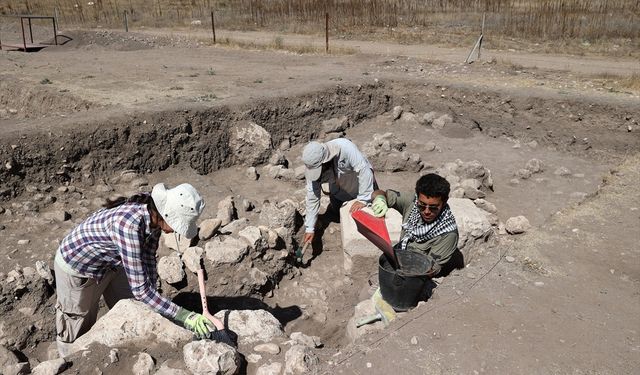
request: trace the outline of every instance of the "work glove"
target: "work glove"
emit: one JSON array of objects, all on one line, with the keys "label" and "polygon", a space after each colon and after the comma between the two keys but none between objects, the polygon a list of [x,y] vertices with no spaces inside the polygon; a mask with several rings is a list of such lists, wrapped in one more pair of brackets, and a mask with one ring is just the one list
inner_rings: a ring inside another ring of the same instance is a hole
[{"label": "work glove", "polygon": [[176,316],[176,320],[180,322],[187,329],[193,332],[198,339],[206,338],[211,332],[216,330],[216,328],[212,322],[201,314],[196,313],[180,307]]},{"label": "work glove", "polygon": [[379,195],[374,198],[374,199],[371,206],[373,213],[375,217],[384,217],[386,214],[388,210],[387,202],[385,196],[383,195]]}]

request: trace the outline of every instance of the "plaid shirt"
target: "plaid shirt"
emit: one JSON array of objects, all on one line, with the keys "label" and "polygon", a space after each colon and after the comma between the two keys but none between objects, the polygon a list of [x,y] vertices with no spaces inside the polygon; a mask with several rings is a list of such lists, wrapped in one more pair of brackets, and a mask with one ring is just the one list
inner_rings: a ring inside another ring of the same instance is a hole
[{"label": "plaid shirt", "polygon": [[124,267],[132,293],[136,299],[145,303],[161,314],[174,319],[179,307],[163,296],[156,290],[157,272],[156,252],[160,236],[160,230],[151,230],[150,226],[151,220],[146,204],[134,203],[125,203],[119,206],[109,209],[102,209],[93,214],[65,237],[60,245],[59,250],[65,262],[75,271],[87,277],[94,278],[99,282],[108,270],[120,266]]}]

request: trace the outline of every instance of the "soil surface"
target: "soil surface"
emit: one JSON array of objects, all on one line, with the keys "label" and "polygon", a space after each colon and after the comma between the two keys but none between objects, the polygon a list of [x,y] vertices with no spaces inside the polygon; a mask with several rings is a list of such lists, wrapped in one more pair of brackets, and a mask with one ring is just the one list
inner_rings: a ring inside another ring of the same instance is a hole
[{"label": "soil surface", "polygon": [[[67,43],[32,53],[0,50],[0,237],[0,280],[15,267],[33,267],[38,259],[51,264],[57,244],[72,227],[86,217],[104,197],[131,193],[129,186],[102,187],[125,170],[134,169],[152,184],[190,182],[202,193],[208,208],[203,217],[215,217],[216,202],[229,195],[258,202],[293,198],[304,182],[271,179],[263,166],[258,166],[259,181],[250,180],[229,150],[227,128],[236,121],[252,120],[268,130],[276,147],[285,139],[292,145],[283,151],[293,167],[299,166],[301,150],[307,141],[321,136],[321,121],[346,115],[353,124],[345,134],[359,146],[389,131],[434,169],[447,162],[476,160],[491,171],[495,189],[485,198],[496,205],[499,221],[523,214],[533,227],[521,235],[501,234],[497,227],[488,241],[476,247],[465,268],[437,280],[432,297],[381,331],[373,332],[350,344],[344,333],[355,304],[369,297],[378,277],[376,260],[345,274],[338,222],[330,222],[323,235],[323,245],[309,266],[280,281],[276,289],[246,299],[279,310],[287,331],[320,336],[325,345],[318,351],[321,373],[496,374],[632,374],[640,370],[640,92],[615,90],[601,74],[629,75],[640,72],[638,61],[547,55],[488,50],[476,64],[462,64],[467,51],[370,42],[340,41],[342,47],[358,49],[358,53],[329,55],[253,50],[206,45],[196,33],[157,31],[128,33],[100,30],[67,30]],[[20,352],[33,363],[44,360],[53,334],[53,292],[41,286],[41,300],[0,300],[3,314],[22,310],[38,332]],[[453,122],[441,129],[390,115],[396,105],[419,116],[432,111],[451,116]],[[375,172],[382,189],[411,190],[419,173]],[[222,32],[223,37],[269,42],[276,34]],[[533,158],[542,161],[544,169],[528,178],[515,176]],[[71,221],[55,222],[45,214],[63,209],[71,212]],[[105,360],[96,356],[81,365],[88,371]],[[173,360],[172,353],[153,353],[156,358]],[[285,36],[285,43],[299,39],[308,37]],[[292,306],[302,313],[286,315]],[[253,374],[255,364],[242,370]]]}]

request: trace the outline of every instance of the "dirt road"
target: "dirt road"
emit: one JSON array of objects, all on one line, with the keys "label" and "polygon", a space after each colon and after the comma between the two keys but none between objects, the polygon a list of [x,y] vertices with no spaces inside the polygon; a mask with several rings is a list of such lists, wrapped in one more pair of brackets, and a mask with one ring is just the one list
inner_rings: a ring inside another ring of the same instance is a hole
[{"label": "dirt road", "polygon": [[[481,53],[482,61],[490,61],[494,59],[505,64],[511,64],[527,68],[536,68],[544,70],[565,71],[585,75],[611,75],[628,76],[634,74],[640,74],[640,61],[632,58],[617,58],[548,54],[536,54],[513,50],[494,50],[483,48]],[[406,45],[381,41],[346,40],[332,37],[330,41],[330,48],[335,48],[347,51],[355,51],[359,54],[383,55],[389,57],[405,56],[428,61],[434,61],[450,63],[460,63],[465,61],[471,51],[472,45],[467,48],[447,48],[424,44],[416,44]],[[261,31],[250,32],[241,31],[216,30],[216,37],[220,40],[227,38],[236,41],[266,45],[273,44],[276,38],[280,38],[283,45],[315,47],[318,51],[324,51],[325,47],[324,35],[315,36],[273,33]],[[175,34],[206,39],[212,37],[209,31],[192,31],[174,32]],[[166,30],[157,32],[166,34]]]}]

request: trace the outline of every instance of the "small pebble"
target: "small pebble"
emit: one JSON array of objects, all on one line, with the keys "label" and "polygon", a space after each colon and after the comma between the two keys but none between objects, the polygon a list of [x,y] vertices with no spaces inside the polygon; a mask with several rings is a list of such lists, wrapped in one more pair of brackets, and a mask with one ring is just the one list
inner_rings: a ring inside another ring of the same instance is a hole
[{"label": "small pebble", "polygon": [[534,285],[538,287],[540,287],[544,286],[544,282],[538,281],[539,282],[535,282]]},{"label": "small pebble", "polygon": [[416,336],[413,336],[410,341],[412,345],[416,345],[418,344],[418,340]]},{"label": "small pebble", "polygon": [[615,273],[615,269],[610,269],[610,273],[613,275]]},{"label": "small pebble", "polygon": [[470,272],[466,273],[466,277],[471,279],[475,279],[476,277],[477,276],[473,273]]},{"label": "small pebble", "polygon": [[373,365],[369,362],[367,362],[366,365],[367,368],[371,368],[372,366]]},{"label": "small pebble", "polygon": [[508,263],[512,263],[515,262],[515,258],[511,256],[506,256],[505,259]]},{"label": "small pebble", "polygon": [[21,239],[23,240],[18,240],[18,245],[26,245],[30,243],[30,240],[28,239]]}]

